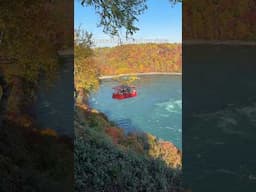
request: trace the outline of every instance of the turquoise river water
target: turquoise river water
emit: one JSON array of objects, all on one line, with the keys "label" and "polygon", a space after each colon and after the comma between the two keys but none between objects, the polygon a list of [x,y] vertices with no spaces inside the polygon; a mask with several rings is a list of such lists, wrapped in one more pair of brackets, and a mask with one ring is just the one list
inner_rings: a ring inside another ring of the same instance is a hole
[{"label": "turquoise river water", "polygon": [[159,138],[174,143],[180,150],[182,147],[182,98],[181,75],[148,75],[144,76],[140,76],[138,80],[134,84],[137,88],[138,97],[120,100],[112,99],[113,88],[111,88],[119,84],[112,80],[103,80],[98,91],[96,93],[92,93],[89,99],[90,106],[106,114],[109,119],[127,131],[141,131],[153,134]]}]

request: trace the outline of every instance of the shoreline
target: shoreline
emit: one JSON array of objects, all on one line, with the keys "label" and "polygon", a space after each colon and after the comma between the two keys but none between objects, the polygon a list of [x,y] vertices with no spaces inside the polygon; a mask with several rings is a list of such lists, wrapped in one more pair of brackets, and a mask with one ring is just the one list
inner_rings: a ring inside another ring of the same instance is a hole
[{"label": "shoreline", "polygon": [[[124,129],[126,128],[119,126],[115,121],[113,126],[124,131],[124,132],[127,136],[127,133],[133,133],[137,135],[144,134],[148,134],[156,138],[156,139],[159,144],[163,144],[167,143],[174,146],[179,151],[182,153],[182,147],[180,148],[175,144],[171,141],[162,139],[159,137],[152,134],[148,132],[143,131],[138,129],[130,130],[131,131]],[[98,110],[92,107],[87,103],[83,103],[85,104],[75,104],[75,108],[78,109],[77,113],[80,109],[81,110],[87,113],[91,113],[102,117],[106,122],[111,123],[112,123],[107,115],[101,111]],[[82,116],[80,115],[78,115],[78,119],[81,120],[82,118]],[[127,131],[129,132],[126,132]]]},{"label": "shoreline", "polygon": [[116,77],[130,76],[134,75],[139,76],[154,75],[180,75],[178,76],[182,75],[182,73],[168,72],[149,72],[145,73],[130,73],[117,75],[101,76],[99,78],[100,80],[105,79],[110,79]]},{"label": "shoreline", "polygon": [[241,45],[256,46],[256,41],[248,41],[232,40],[185,40],[181,42],[183,43],[181,44],[188,45]]}]

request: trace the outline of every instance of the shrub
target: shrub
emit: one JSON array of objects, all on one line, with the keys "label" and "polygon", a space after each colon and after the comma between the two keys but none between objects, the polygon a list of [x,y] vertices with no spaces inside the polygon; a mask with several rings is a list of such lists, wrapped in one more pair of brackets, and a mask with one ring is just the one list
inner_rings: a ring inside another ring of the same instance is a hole
[{"label": "shrub", "polygon": [[[106,118],[99,113],[98,114],[76,110],[78,113],[82,113],[84,115],[82,119],[79,119],[77,114],[75,117],[75,125],[79,125],[82,121],[85,126],[76,126],[75,144],[74,149],[75,173],[75,191],[86,191],[90,192],[99,191],[112,192],[141,191],[162,191],[164,192],[181,191],[180,170],[172,167],[163,160],[161,155],[150,156],[149,151],[156,148],[159,143],[156,138],[150,135],[136,133],[125,135],[122,129],[113,126],[113,124],[108,122]],[[91,123],[92,120],[97,123]]]}]

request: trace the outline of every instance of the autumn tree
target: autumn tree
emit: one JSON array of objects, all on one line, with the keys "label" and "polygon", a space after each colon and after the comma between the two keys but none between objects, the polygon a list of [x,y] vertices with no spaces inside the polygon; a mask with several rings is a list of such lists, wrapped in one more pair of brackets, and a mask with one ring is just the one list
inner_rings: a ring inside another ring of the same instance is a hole
[{"label": "autumn tree", "polygon": [[[1,84],[5,97],[1,101],[1,105],[5,105],[6,101],[9,97],[9,89],[5,89],[4,87],[12,87],[14,78],[22,81],[23,91],[25,91],[26,99],[31,100],[34,93],[34,89],[37,85],[42,76],[50,82],[57,76],[59,66],[57,54],[57,50],[64,48],[68,46],[72,47],[73,41],[70,40],[73,35],[73,29],[71,30],[68,26],[72,26],[73,19],[67,20],[67,18],[72,18],[72,11],[69,16],[68,0],[63,1],[59,0],[55,1],[48,1],[40,0],[34,1],[30,0],[16,1],[1,0],[1,6],[2,10],[0,13],[0,27],[1,35],[0,54],[2,70],[1,75],[1,82],[6,82]],[[6,109],[2,109],[1,117],[6,110]],[[62,20],[64,16],[66,20]]]},{"label": "autumn tree", "polygon": [[98,73],[97,67],[95,64],[93,56],[94,54],[92,48],[93,43],[92,40],[92,34],[79,28],[79,29],[75,30],[75,36],[74,53],[75,57],[74,70],[74,78],[76,94],[76,99],[77,103],[83,103],[83,100],[88,92],[96,90],[98,86],[98,77],[97,79]]}]

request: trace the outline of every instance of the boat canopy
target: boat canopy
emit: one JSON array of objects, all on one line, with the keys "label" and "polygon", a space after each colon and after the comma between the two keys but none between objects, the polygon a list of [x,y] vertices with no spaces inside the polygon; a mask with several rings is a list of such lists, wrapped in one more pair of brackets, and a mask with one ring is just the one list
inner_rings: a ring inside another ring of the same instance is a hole
[{"label": "boat canopy", "polygon": [[120,86],[116,86],[111,89],[113,89],[118,90],[130,88],[137,88],[134,86],[130,86],[122,85],[118,85]]},{"label": "boat canopy", "polygon": [[135,86],[120,85],[118,86],[113,87],[114,91],[113,95],[112,93],[112,98],[115,99],[124,99],[133,97],[137,96],[137,92]]}]

